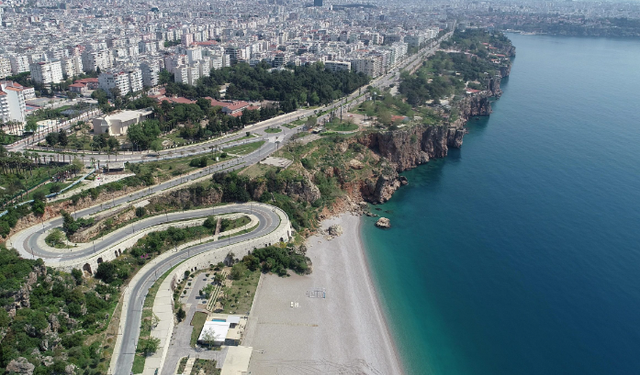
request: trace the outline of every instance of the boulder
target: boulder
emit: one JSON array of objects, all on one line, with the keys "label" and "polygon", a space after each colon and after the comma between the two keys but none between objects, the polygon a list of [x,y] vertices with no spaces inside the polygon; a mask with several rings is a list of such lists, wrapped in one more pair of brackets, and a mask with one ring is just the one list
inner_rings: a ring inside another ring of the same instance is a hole
[{"label": "boulder", "polygon": [[35,369],[34,365],[27,361],[27,359],[23,357],[19,357],[13,360],[7,365],[6,369],[9,373],[13,373],[23,375],[32,375]]},{"label": "boulder", "polygon": [[384,217],[380,217],[376,223],[375,225],[380,228],[389,228],[391,227],[389,218]]},{"label": "boulder", "polygon": [[333,225],[328,228],[328,234],[333,237],[335,237],[340,236],[343,232],[343,228],[339,225],[335,224],[337,225]]},{"label": "boulder", "polygon": [[353,169],[359,170],[363,168],[363,163],[360,161],[356,159],[353,159],[349,161],[349,166]]}]

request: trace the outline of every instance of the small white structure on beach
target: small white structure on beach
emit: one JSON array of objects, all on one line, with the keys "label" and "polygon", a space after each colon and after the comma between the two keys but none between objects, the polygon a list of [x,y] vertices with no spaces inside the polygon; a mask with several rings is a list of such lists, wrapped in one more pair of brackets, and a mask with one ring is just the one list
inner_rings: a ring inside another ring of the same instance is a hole
[{"label": "small white structure on beach", "polygon": [[214,320],[205,322],[202,330],[199,336],[198,341],[200,343],[207,344],[220,345],[224,344],[230,327],[230,322],[224,321],[218,321]]}]

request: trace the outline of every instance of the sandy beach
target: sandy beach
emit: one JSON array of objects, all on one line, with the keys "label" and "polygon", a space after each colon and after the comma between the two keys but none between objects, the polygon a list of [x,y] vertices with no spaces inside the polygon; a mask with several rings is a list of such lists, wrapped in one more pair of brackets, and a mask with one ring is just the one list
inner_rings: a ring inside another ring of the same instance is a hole
[{"label": "sandy beach", "polygon": [[331,240],[318,236],[311,237],[307,243],[309,256],[313,264],[313,273],[305,276],[293,275],[287,278],[281,278],[274,275],[263,275],[253,307],[244,345],[254,348],[249,370],[255,374],[291,375],[308,374],[402,374],[401,366],[377,298],[376,292],[370,278],[363,247],[359,237],[359,217],[344,213],[339,217],[324,221],[323,229],[337,223],[343,227],[343,234]]}]

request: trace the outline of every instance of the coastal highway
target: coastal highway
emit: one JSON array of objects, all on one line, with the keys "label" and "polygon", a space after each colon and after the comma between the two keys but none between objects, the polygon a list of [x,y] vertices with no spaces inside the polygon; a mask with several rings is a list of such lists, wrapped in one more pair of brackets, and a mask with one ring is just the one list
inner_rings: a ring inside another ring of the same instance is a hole
[{"label": "coastal highway", "polygon": [[120,336],[114,354],[119,353],[112,366],[111,373],[116,374],[129,374],[132,368],[137,344],[140,332],[140,324],[142,312],[142,306],[149,289],[158,278],[174,266],[190,257],[209,251],[226,251],[224,247],[269,234],[281,225],[288,225],[288,223],[282,223],[279,216],[271,206],[260,204],[244,204],[227,206],[216,208],[216,213],[238,213],[252,214],[260,220],[257,228],[251,232],[215,242],[211,242],[191,247],[188,252],[184,251],[172,253],[154,264],[150,264],[139,271],[139,276],[128,285],[130,296],[124,304],[123,321],[120,325],[121,329]]},{"label": "coastal highway", "polygon": [[[87,217],[112,208],[161,193],[167,189],[181,185],[185,185],[192,181],[220,171],[230,171],[256,163],[276,150],[278,143],[266,142],[261,148],[247,155],[208,167],[191,174],[161,183],[92,207],[72,212],[73,218]],[[51,265],[58,263],[86,258],[100,252],[103,240],[95,241],[95,251],[92,247],[74,251],[52,251],[38,246],[38,236],[44,236],[50,229],[62,227],[62,218],[58,217],[48,221],[40,223],[19,232],[12,236],[9,240],[9,245],[15,247],[23,258],[42,258],[46,263]],[[286,141],[294,133],[293,131],[280,137],[282,141]],[[136,226],[136,230],[143,229]]]}]

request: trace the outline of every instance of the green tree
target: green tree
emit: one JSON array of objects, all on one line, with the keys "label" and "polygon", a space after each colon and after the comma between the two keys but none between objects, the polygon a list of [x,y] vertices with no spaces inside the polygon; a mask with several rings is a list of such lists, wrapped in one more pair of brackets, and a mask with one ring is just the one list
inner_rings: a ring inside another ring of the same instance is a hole
[{"label": "green tree", "polygon": [[150,337],[144,338],[139,340],[137,348],[137,351],[144,354],[145,356],[149,356],[155,353],[158,349],[160,342],[159,338]]}]

